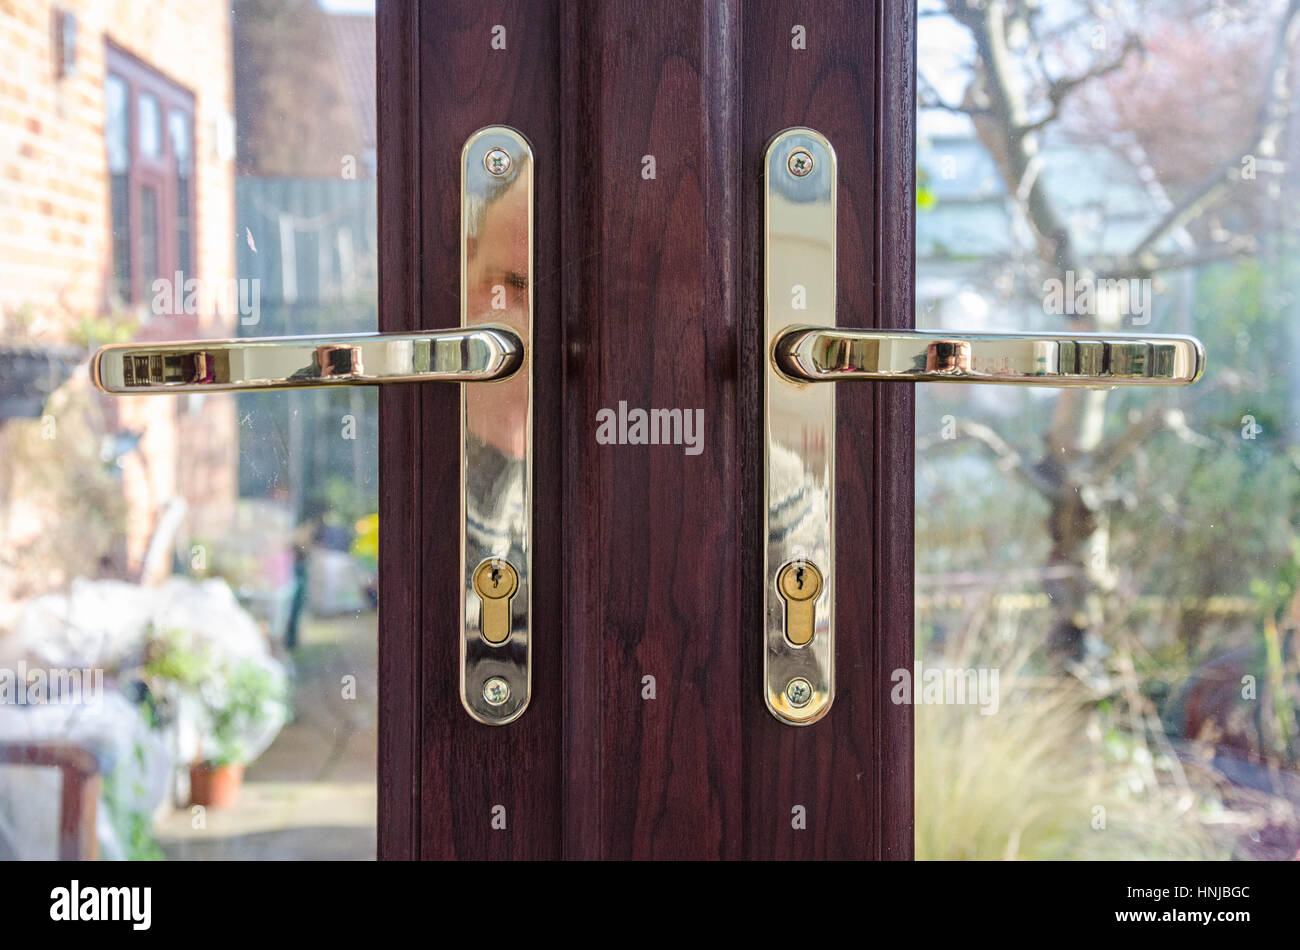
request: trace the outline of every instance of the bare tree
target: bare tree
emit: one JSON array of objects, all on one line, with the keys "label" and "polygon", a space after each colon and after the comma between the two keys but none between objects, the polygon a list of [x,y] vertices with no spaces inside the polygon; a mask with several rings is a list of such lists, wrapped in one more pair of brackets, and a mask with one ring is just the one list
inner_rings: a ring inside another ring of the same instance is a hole
[{"label": "bare tree", "polygon": [[[1071,271],[1077,280],[1142,279],[1255,249],[1251,233],[1224,234],[1218,227],[1213,242],[1185,238],[1214,211],[1239,195],[1244,157],[1266,162],[1276,155],[1294,97],[1295,39],[1300,29],[1300,0],[1286,1],[1269,32],[1256,101],[1243,139],[1196,181],[1171,183],[1174,199],[1126,253],[1092,260],[1075,248],[1061,202],[1041,175],[1043,132],[1060,124],[1070,103],[1138,69],[1150,39],[1151,10],[1143,11],[1147,36],[1135,25],[1125,26],[1113,8],[1082,0],[1068,17],[1055,5],[1050,20],[1037,0],[945,0],[947,13],[970,33],[975,54],[969,83],[959,103],[944,103],[927,83],[921,83],[921,105],[970,115],[979,140],[992,157],[1034,240],[1036,257],[1045,276],[1062,279]],[[1152,434],[1169,429],[1191,441],[1198,439],[1182,415],[1157,397],[1119,434],[1106,439],[1103,424],[1110,394],[1105,390],[1059,390],[1040,456],[1033,458],[983,426],[966,423],[961,432],[989,447],[1004,468],[1016,471],[1047,501],[1050,548],[1045,585],[1055,607],[1050,642],[1064,657],[1081,657],[1086,632],[1102,625],[1102,595],[1115,584],[1108,563],[1107,481]],[[1063,316],[1072,331],[1113,330],[1120,324],[1118,311]],[[1214,16],[1221,3],[1200,7],[1200,15]],[[1065,36],[1084,37],[1084,42],[1065,43]],[[1134,95],[1141,95],[1140,81],[1133,83]]]}]

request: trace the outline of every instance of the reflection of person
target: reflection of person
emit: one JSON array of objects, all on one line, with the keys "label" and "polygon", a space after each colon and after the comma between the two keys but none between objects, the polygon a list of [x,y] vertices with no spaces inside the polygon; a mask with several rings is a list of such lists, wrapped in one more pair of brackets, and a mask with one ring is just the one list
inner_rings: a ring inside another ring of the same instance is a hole
[{"label": "reflection of person", "polygon": [[331,344],[317,347],[316,356],[318,378],[325,379],[339,377],[359,376],[364,374],[362,351],[360,346]]},{"label": "reflection of person", "polygon": [[972,370],[971,359],[971,343],[954,339],[929,343],[926,353],[925,371],[933,373],[966,374]]},{"label": "reflection of person", "polygon": [[485,559],[495,556],[504,558],[519,570],[523,565],[523,552],[517,543],[524,535],[526,513],[523,488],[526,460],[508,455],[497,446],[474,441],[467,448],[466,471],[466,553],[467,569],[472,570]]},{"label": "reflection of person", "polygon": [[[470,222],[466,246],[465,314],[467,324],[497,323],[513,328],[525,340],[530,338],[529,282],[531,278],[531,240],[529,234],[530,192],[525,176],[518,174],[523,165],[516,164],[516,172],[505,183],[489,185],[488,201],[480,207],[477,220]],[[526,366],[508,380],[465,386],[467,419],[471,434],[508,455],[520,459],[526,455],[528,415],[527,402],[529,375]]]},{"label": "reflection of person", "polygon": [[292,540],[294,561],[293,572],[294,591],[292,596],[285,634],[285,647],[289,650],[295,649],[298,641],[299,624],[305,607],[307,595],[307,567],[311,544],[319,519],[301,522],[296,529]]}]

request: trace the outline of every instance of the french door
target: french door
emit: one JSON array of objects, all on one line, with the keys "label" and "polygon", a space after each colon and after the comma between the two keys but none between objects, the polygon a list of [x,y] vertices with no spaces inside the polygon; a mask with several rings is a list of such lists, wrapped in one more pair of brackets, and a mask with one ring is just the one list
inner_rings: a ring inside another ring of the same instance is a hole
[{"label": "french door", "polygon": [[[870,383],[835,387],[835,698],[830,710],[810,726],[782,723],[764,704],[764,160],[769,141],[791,126],[817,130],[838,156],[836,307],[859,325],[904,329],[913,323],[915,8],[910,1],[681,0],[651,4],[391,0],[377,5],[381,331],[451,328],[459,323],[462,144],[484,126],[513,127],[531,143],[535,184],[532,365],[531,703],[513,723],[486,726],[461,705],[460,437],[458,387],[399,385],[381,389],[379,856],[390,859],[622,859],[909,858],[913,852],[911,707],[890,702],[889,671],[912,665],[912,387]],[[695,445],[600,438],[600,421],[658,408],[702,420]]]}]

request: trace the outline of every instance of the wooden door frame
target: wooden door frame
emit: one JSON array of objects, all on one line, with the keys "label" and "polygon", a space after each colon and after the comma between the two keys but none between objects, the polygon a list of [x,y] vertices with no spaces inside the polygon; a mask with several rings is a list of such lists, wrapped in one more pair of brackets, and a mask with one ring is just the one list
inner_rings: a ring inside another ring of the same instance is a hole
[{"label": "wooden door frame", "polygon": [[[510,124],[531,138],[536,158],[535,414],[539,433],[534,469],[534,698],[521,720],[500,729],[470,722],[457,694],[458,481],[445,466],[458,458],[457,397],[453,387],[385,387],[380,394],[379,857],[383,858],[910,858],[912,854],[912,715],[889,701],[890,670],[912,666],[912,391],[905,385],[838,386],[838,698],[828,720],[803,730],[781,725],[766,712],[759,690],[761,597],[761,161],[767,139],[789,125],[810,125],[830,137],[840,160],[839,313],[843,324],[906,328],[913,324],[915,1],[684,0],[676,5],[380,0],[377,6],[380,280],[380,330],[450,327],[458,321],[459,147],[481,125]],[[596,445],[593,414],[622,396],[650,404],[705,407],[709,440],[699,462]],[[682,513],[647,540],[666,491],[678,493]],[[642,347],[647,313],[675,346]],[[658,699],[644,704],[636,690],[643,672],[657,673]],[[657,179],[641,180],[639,154],[657,149]],[[509,802],[506,830],[490,828],[489,806]],[[791,25],[805,26],[809,49],[791,50]],[[807,830],[790,829],[791,805],[806,807]],[[489,50],[492,27],[506,26],[507,50]],[[653,262],[627,253],[631,245],[649,249]]]}]

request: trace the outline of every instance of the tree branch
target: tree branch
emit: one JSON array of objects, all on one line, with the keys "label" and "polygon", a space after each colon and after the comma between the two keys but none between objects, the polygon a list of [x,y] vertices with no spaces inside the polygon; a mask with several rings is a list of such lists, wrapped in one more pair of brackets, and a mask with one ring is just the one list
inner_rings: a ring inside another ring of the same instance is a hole
[{"label": "tree branch", "polygon": [[[974,440],[990,451],[997,461],[998,471],[1014,473],[1042,495],[1049,497],[1055,495],[1060,488],[1057,484],[1043,475],[1037,468],[1027,463],[1024,454],[1005,440],[990,427],[967,419],[954,419],[956,436]],[[916,439],[917,452],[923,452],[936,445],[955,440],[944,438],[929,437]]]},{"label": "tree branch", "polygon": [[1199,267],[1208,264],[1252,254],[1258,251],[1258,243],[1254,235],[1237,235],[1222,243],[1195,254],[1170,255],[1162,257],[1150,251],[1139,258],[1128,256],[1109,258],[1097,258],[1091,262],[1095,270],[1115,279],[1144,279],[1158,272],[1167,272]]},{"label": "tree branch", "polygon": [[1273,156],[1289,115],[1293,72],[1290,51],[1300,30],[1300,0],[1290,0],[1275,32],[1276,39],[1271,55],[1264,101],[1252,136],[1237,156],[1230,158],[1189,191],[1135,246],[1129,257],[1137,260],[1148,253],[1168,233],[1184,226],[1214,204],[1239,180],[1240,159],[1249,154]]},{"label": "tree branch", "polygon": [[[1209,448],[1216,444],[1213,439],[1192,429],[1183,410],[1169,407],[1163,403],[1153,403],[1130,422],[1129,426],[1107,446],[1103,452],[1099,452],[1089,472],[1098,481],[1110,475],[1150,437],[1163,430],[1171,432],[1184,442],[1199,448]],[[1225,369],[1210,383],[1200,385],[1195,405],[1200,405],[1211,395],[1219,391],[1240,392],[1250,388],[1240,374]]]},{"label": "tree branch", "polygon": [[1035,235],[1039,258],[1050,267],[1065,271],[1083,272],[1081,264],[1075,259],[1069,238],[1069,229],[1047,194],[1037,173],[1039,158],[1037,131],[1025,129],[1032,124],[1014,57],[1007,44],[1004,4],[997,2],[974,4],[967,0],[948,0],[950,11],[955,19],[970,31],[975,45],[979,67],[967,99],[984,98],[987,115],[974,118],[977,134],[1001,171],[1009,192],[1022,205],[1027,220]]},{"label": "tree branch", "polygon": [[1144,52],[1140,39],[1135,34],[1128,34],[1119,55],[1109,62],[1097,65],[1083,73],[1072,76],[1059,78],[1051,83],[1048,92],[1048,98],[1051,106],[1047,114],[1036,121],[1020,126],[1019,131],[1023,132],[1037,131],[1059,118],[1061,107],[1070,94],[1083,84],[1101,78],[1122,68],[1132,52]]},{"label": "tree branch", "polygon": [[951,104],[945,101],[932,84],[922,75],[918,74],[918,105],[923,108],[938,109],[947,111],[955,114],[980,115],[987,113],[987,109],[972,106]]}]

